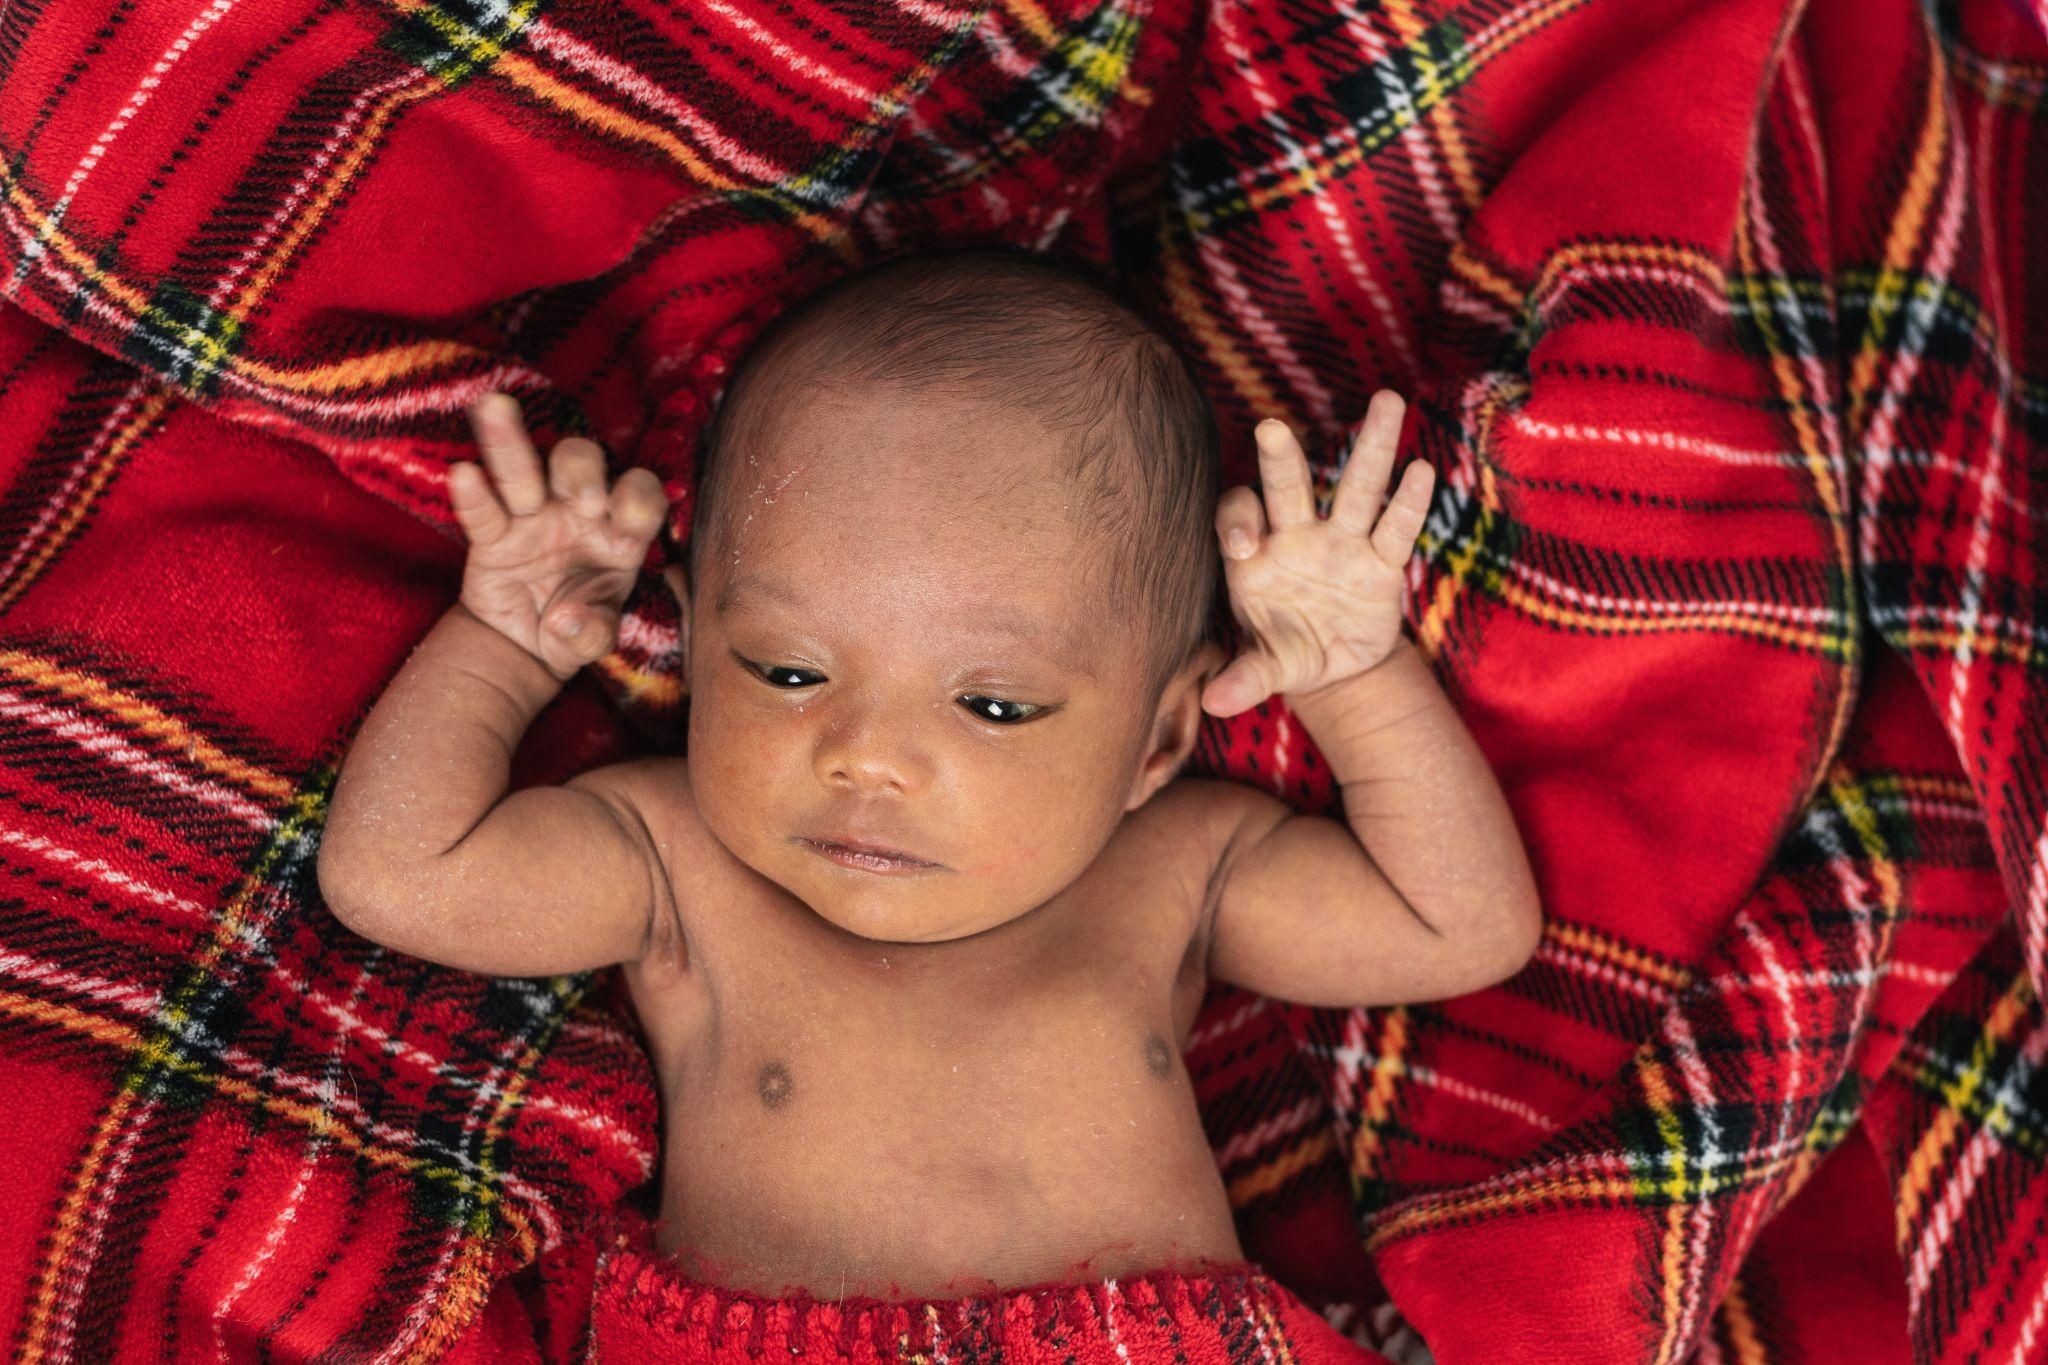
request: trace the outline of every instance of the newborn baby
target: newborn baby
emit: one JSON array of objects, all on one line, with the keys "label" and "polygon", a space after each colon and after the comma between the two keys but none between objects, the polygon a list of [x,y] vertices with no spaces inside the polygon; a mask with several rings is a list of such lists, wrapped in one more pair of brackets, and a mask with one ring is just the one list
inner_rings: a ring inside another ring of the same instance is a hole
[{"label": "newborn baby", "polygon": [[[768,1294],[933,1295],[1243,1261],[1181,1050],[1211,979],[1313,1006],[1359,1006],[1444,998],[1502,981],[1534,951],[1541,919],[1527,860],[1495,777],[1400,625],[1399,584],[1430,498],[1431,470],[1413,461],[1383,508],[1403,408],[1391,393],[1373,399],[1326,520],[1318,516],[1303,450],[1278,420],[1257,427],[1262,495],[1241,487],[1216,500],[1216,429],[1191,372],[1160,336],[1099,286],[1042,260],[975,251],[899,262],[843,280],[776,321],[736,375],[706,442],[680,596],[690,707],[687,755],[641,758],[507,795],[509,760],[530,722],[580,668],[613,648],[620,606],[668,509],[657,477],[633,468],[610,485],[596,444],[563,439],[543,465],[510,398],[492,394],[472,414],[483,461],[452,466],[450,498],[471,545],[461,593],[376,703],[342,769],[319,858],[319,881],[335,915],[394,950],[480,973],[531,976],[622,964],[659,1080],[665,1123],[658,1244],[689,1277]],[[1178,777],[1204,715],[1230,716],[1282,693],[1341,783],[1347,820],[1301,816],[1251,786]],[[1232,662],[1205,637],[1220,559],[1245,644]]]}]

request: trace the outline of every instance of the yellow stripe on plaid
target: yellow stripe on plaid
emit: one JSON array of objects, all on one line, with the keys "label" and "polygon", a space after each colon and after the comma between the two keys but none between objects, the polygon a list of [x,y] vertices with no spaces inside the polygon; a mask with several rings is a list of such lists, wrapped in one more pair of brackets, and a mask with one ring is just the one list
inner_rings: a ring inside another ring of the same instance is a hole
[{"label": "yellow stripe on plaid", "polygon": [[1863,779],[1839,762],[1829,770],[1827,785],[1831,800],[1858,839],[1858,852],[1879,889],[1880,903],[1877,926],[1881,939],[1874,955],[1877,962],[1887,961],[1890,941],[1901,919],[1904,889],[1897,865],[1885,840],[1871,793],[1887,784],[1885,778]]},{"label": "yellow stripe on plaid", "polygon": [[[1823,364],[1811,346],[1800,348],[1779,334],[1777,315],[1760,267],[1756,217],[1768,209],[1752,197],[1745,182],[1741,211],[1737,216],[1735,244],[1753,320],[1769,354],[1771,375],[1790,416],[1797,446],[1827,519],[1842,600],[1838,610],[1846,621],[1858,617],[1858,578],[1845,505],[1847,470],[1830,461],[1811,413],[1828,407],[1830,394],[1809,391],[1803,379],[1807,367]],[[1840,663],[1827,737],[1819,752],[1830,755],[1839,751],[1858,692],[1854,679],[1861,666],[1860,631],[1839,631],[1840,647],[1824,654]],[[1822,779],[1817,770],[1802,797],[1809,800]]]},{"label": "yellow stripe on plaid", "polygon": [[1768,1357],[1758,1336],[1755,1321],[1747,1303],[1741,1275],[1737,1274],[1731,1278],[1721,1306],[1721,1317],[1726,1328],[1729,1346],[1737,1365],[1767,1365]]},{"label": "yellow stripe on plaid", "polygon": [[[1824,632],[1771,622],[1732,610],[1708,610],[1693,614],[1639,617],[1554,605],[1494,568],[1479,568],[1484,546],[1492,537],[1503,516],[1496,481],[1484,454],[1495,419],[1510,398],[1526,392],[1526,386],[1505,386],[1488,395],[1480,407],[1478,430],[1470,445],[1478,462],[1479,513],[1472,531],[1448,552],[1432,598],[1416,622],[1416,640],[1431,660],[1440,653],[1459,591],[1475,579],[1507,604],[1535,619],[1564,626],[1622,634],[1645,634],[1689,630],[1723,630],[1838,658],[1851,631]],[[1430,557],[1443,543],[1425,530],[1418,542]]]},{"label": "yellow stripe on plaid", "polygon": [[[445,365],[452,360],[489,355],[473,346],[437,340],[368,353],[337,363],[296,370],[281,369],[227,353],[218,339],[177,319],[151,303],[150,299],[104,268],[65,231],[38,232],[47,239],[47,248],[105,297],[125,307],[138,326],[196,352],[210,369],[225,369],[289,392],[329,393],[398,379]],[[318,218],[302,217],[280,239],[280,247],[236,299],[226,315],[246,319],[257,300],[256,288],[275,279],[293,248],[310,233]],[[0,159],[0,185],[4,185],[10,201],[29,222],[47,226],[53,218],[9,176],[4,159]],[[337,200],[346,176],[337,175],[309,205],[308,214]],[[359,142],[345,161],[350,165],[368,155]],[[161,408],[170,389],[152,399]],[[407,99],[418,98],[418,93],[399,92]],[[395,95],[387,104],[404,102]]]},{"label": "yellow stripe on plaid", "polygon": [[1990,633],[1981,619],[1977,626],[1967,631],[1950,628],[1914,627],[1895,632],[1900,643],[1915,649],[1933,647],[1945,655],[1952,654],[1966,644],[1978,655],[1993,655],[2020,663],[2030,668],[2039,668],[2048,664],[2048,652],[2034,643],[2030,634],[2019,637]]},{"label": "yellow stripe on plaid", "polygon": [[1256,368],[1236,347],[1204,307],[1180,247],[1169,243],[1162,252],[1163,288],[1169,310],[1181,322],[1252,412],[1266,416],[1280,416],[1292,426],[1296,424],[1277,394],[1260,378]]},{"label": "yellow stripe on plaid", "polygon": [[1407,1071],[1404,1055],[1409,1042],[1409,1014],[1406,1006],[1401,1004],[1384,1012],[1372,1072],[1349,1155],[1350,1174],[1355,1185],[1374,1178],[1380,1147],[1380,1135],[1391,1114],[1399,1080]]},{"label": "yellow stripe on plaid", "polygon": [[1327,1129],[1319,1127],[1299,1142],[1265,1164],[1230,1182],[1227,1187],[1227,1195],[1232,1208],[1242,1208],[1279,1188],[1306,1168],[1328,1156],[1334,1147],[1334,1139]]},{"label": "yellow stripe on plaid", "polygon": [[1560,276],[1585,264],[1634,265],[1691,272],[1716,293],[1726,293],[1727,280],[1720,264],[1711,257],[1699,251],[1684,247],[1623,241],[1603,241],[1568,244],[1548,256],[1529,296],[1539,299],[1554,289]]},{"label": "yellow stripe on plaid", "polygon": [[1260,1301],[1257,1305],[1257,1312],[1264,1329],[1264,1341],[1269,1353],[1276,1351],[1279,1365],[1293,1365],[1295,1358],[1288,1345],[1285,1331],[1266,1303]]},{"label": "yellow stripe on plaid", "polygon": [[1498,571],[1488,571],[1484,581],[1503,601],[1532,618],[1558,625],[1621,635],[1666,633],[1681,631],[1723,631],[1809,651],[1828,658],[1842,658],[1844,650],[1854,651],[1853,632],[1822,632],[1763,620],[1737,610],[1710,610],[1694,613],[1638,617],[1551,605]]},{"label": "yellow stripe on plaid", "polygon": [[1683,989],[1693,978],[1692,969],[1670,963],[1645,949],[1638,948],[1591,926],[1546,917],[1543,934],[1560,946],[1617,969],[1642,981],[1653,983],[1672,991]]},{"label": "yellow stripe on plaid", "polygon": [[[101,1171],[140,1096],[135,1081],[148,1077],[154,1069],[178,1070],[179,1057],[165,1051],[163,1040],[181,1035],[193,1021],[185,997],[213,978],[217,964],[241,938],[250,914],[287,849],[296,849],[311,827],[318,798],[302,796],[295,802],[293,816],[274,834],[254,866],[228,896],[214,921],[212,936],[184,969],[181,987],[161,1002],[149,1036],[137,1035],[124,1084],[103,1113],[64,1194],[34,1279],[22,1360],[41,1360],[60,1286],[84,1228],[86,1202],[100,1186]],[[212,1083],[225,1086],[227,1077]]]},{"label": "yellow stripe on plaid", "polygon": [[[318,190],[304,201],[302,209],[274,241],[264,263],[252,272],[235,298],[225,305],[225,311],[239,322],[247,322],[258,303],[283,271],[301,243],[307,239],[363,168],[400,110],[410,104],[443,92],[441,86],[424,82],[388,93],[368,115],[347,148],[332,162]],[[213,368],[236,364],[234,357],[223,352],[208,355]],[[181,339],[193,338],[193,329],[185,328]]]},{"label": "yellow stripe on plaid", "polygon": [[1407,1208],[1375,1225],[1366,1235],[1365,1248],[1372,1253],[1400,1238],[1444,1224],[1552,1206],[1561,1201],[1591,1204],[1634,1202],[1637,1182],[1624,1175],[1608,1176],[1561,1176],[1532,1181],[1510,1190],[1450,1196]]},{"label": "yellow stripe on plaid", "polygon": [[[995,136],[966,163],[918,178],[915,191],[921,195],[956,193],[981,182],[1014,160],[1017,153],[1037,150],[1061,129],[1095,117],[1118,100],[1142,108],[1151,106],[1154,96],[1150,88],[1129,80],[1145,18],[1121,7],[1103,6],[1072,31],[1059,35],[1040,10],[1004,3],[1003,8],[1012,13],[1053,58],[1040,64],[1053,74],[1034,78],[1040,87],[1058,85],[1059,99],[1041,99],[1034,120]],[[1093,36],[1097,28],[1104,30],[1103,37]]]},{"label": "yellow stripe on plaid", "polygon": [[[801,205],[795,194],[820,179],[815,173],[800,174],[786,186],[752,186],[719,172],[672,133],[629,114],[551,76],[523,55],[507,54],[492,70],[538,99],[576,117],[593,128],[621,140],[641,143],[656,149],[700,184],[735,198],[768,200],[784,210],[790,223],[817,241],[831,246],[851,264],[855,253],[840,224],[827,215]],[[915,71],[884,94],[877,103],[893,106],[907,86],[928,78],[936,69],[922,62]]]},{"label": "yellow stripe on plaid", "polygon": [[[495,1177],[489,1154],[505,1133],[506,1126],[523,1105],[524,1094],[532,1082],[537,1065],[554,1041],[554,1033],[583,991],[575,977],[557,976],[547,980],[547,989],[555,998],[557,1007],[551,1027],[530,1033],[526,1048],[514,1066],[511,1079],[501,1090],[498,1102],[486,1122],[478,1149],[478,1163],[482,1177],[487,1182]],[[522,1219],[511,1221],[523,1255],[530,1261],[539,1254],[540,1244],[530,1223]],[[481,1201],[477,1210],[479,1217],[489,1210]],[[504,1203],[503,1210],[510,1212],[512,1206]]]},{"label": "yellow stripe on plaid", "polygon": [[1483,191],[1472,165],[1457,124],[1455,107],[1445,99],[1446,87],[1440,75],[1441,65],[1429,58],[1427,44],[1420,41],[1426,33],[1426,25],[1417,13],[1412,0],[1386,0],[1385,13],[1414,57],[1426,99],[1432,105],[1429,122],[1437,137],[1467,210],[1477,210],[1483,198]]},{"label": "yellow stripe on plaid", "polygon": [[[218,1074],[144,1036],[138,1027],[59,1004],[0,989],[0,1013],[46,1027],[58,1028],[149,1060],[151,1064],[200,1083],[275,1118],[290,1121],[372,1165],[441,1183],[481,1203],[498,1203],[503,1194],[455,1166],[410,1155],[383,1144],[339,1120],[329,1110],[232,1075]],[[506,1204],[506,1219],[526,1227],[529,1220],[514,1206]],[[132,1101],[135,1093],[127,1090],[117,1100]],[[104,1125],[95,1145],[106,1136]]]},{"label": "yellow stripe on plaid", "polygon": [[449,1275],[449,1290],[441,1299],[440,1310],[403,1358],[407,1365],[423,1365],[444,1359],[457,1340],[468,1333],[475,1324],[498,1278],[493,1273],[491,1250],[487,1242],[473,1238],[463,1244],[457,1263]]},{"label": "yellow stripe on plaid", "polygon": [[1695,1210],[1682,1203],[1675,1203],[1664,1211],[1663,1255],[1659,1268],[1662,1280],[1662,1302],[1664,1330],[1653,1358],[1654,1365],[1669,1365],[1679,1344],[1677,1326],[1682,1317],[1686,1256],[1686,1223]]},{"label": "yellow stripe on plaid", "polygon": [[[1560,1176],[1531,1181],[1506,1190],[1464,1195],[1453,1194],[1411,1207],[1377,1225],[1367,1236],[1367,1250],[1375,1250],[1394,1240],[1444,1224],[1535,1210],[1553,1210],[1558,1203],[1640,1206],[1643,1183],[1631,1175],[1608,1176]],[[1794,1160],[1803,1159],[1803,1152],[1794,1152],[1749,1164],[1742,1179],[1754,1183],[1769,1181]],[[1717,1183],[1724,1187],[1736,1182],[1723,1180]]]},{"label": "yellow stripe on plaid", "polygon": [[[1505,522],[1496,480],[1485,454],[1496,419],[1511,397],[1527,393],[1527,384],[1494,387],[1480,403],[1474,435],[1469,447],[1477,464],[1477,515],[1470,533],[1447,551],[1443,572],[1437,579],[1429,601],[1416,620],[1415,638],[1425,657],[1434,662],[1446,644],[1449,623],[1461,592],[1471,580],[1483,550]],[[1435,558],[1440,543],[1426,526],[1417,540],[1426,558]]]},{"label": "yellow stripe on plaid", "polygon": [[1870,300],[1868,324],[1850,370],[1845,396],[1848,404],[1847,430],[1853,435],[1862,433],[1870,397],[1876,386],[1879,366],[1887,356],[1898,357],[1881,345],[1881,333],[1886,321],[1904,305],[1903,290],[1928,219],[1930,203],[1943,168],[1949,166],[1947,100],[1949,89],[1938,44],[1930,44],[1930,57],[1936,69],[1929,73],[1925,116],[1906,185],[1884,247],[1883,259]]},{"label": "yellow stripe on plaid", "polygon": [[[1095,18],[1108,24],[1104,41],[1090,36],[1086,30],[1078,30],[1049,45],[1058,55],[1058,66],[1077,78],[1065,84],[1061,102],[1044,101],[1037,119],[1015,131],[1018,139],[1031,146],[1081,118],[1095,118],[1115,100],[1126,99],[1137,86],[1124,85],[1134,58],[1142,25],[1139,18],[1120,8],[1106,16],[1100,11]],[[999,154],[976,158],[972,166],[959,175],[947,178],[942,184],[949,189],[984,178],[1007,159]],[[1079,105],[1080,109],[1067,109],[1065,105]]]},{"label": "yellow stripe on plaid", "polygon": [[[465,60],[465,69],[487,68],[509,51],[505,44],[442,9],[434,0],[385,0],[396,10],[423,23],[447,43],[451,52],[460,54]],[[520,0],[508,8],[496,25],[498,32],[518,32],[541,7],[540,0]]]},{"label": "yellow stripe on plaid", "polygon": [[[1936,1172],[1944,1169],[1966,1116],[1985,1084],[1990,1061],[2003,1048],[2010,1045],[2023,1022],[2030,1017],[2035,998],[2028,974],[2023,970],[2016,974],[1989,1013],[1961,1073],[1937,1087],[1942,1107],[1915,1148],[1898,1183],[1895,1200],[1895,1239],[1901,1250],[1911,1243],[1912,1231],[1930,1194]],[[1985,1127],[2010,1127],[2002,1106],[1995,1106],[1982,1118]]]},{"label": "yellow stripe on plaid", "polygon": [[1338,179],[1388,144],[1471,80],[1490,61],[1513,46],[1515,42],[1574,9],[1583,8],[1591,0],[1552,0],[1513,24],[1501,27],[1482,47],[1460,47],[1455,61],[1447,65],[1429,62],[1424,53],[1426,38],[1402,50],[1420,67],[1428,65],[1428,81],[1415,98],[1391,109],[1385,122],[1330,156],[1304,159],[1299,166],[1270,185],[1245,191],[1241,199],[1231,201],[1227,213],[1186,209],[1179,219],[1189,237],[1207,232],[1222,218],[1260,213],[1280,201],[1315,192],[1327,181]]},{"label": "yellow stripe on plaid", "polygon": [[[530,1041],[486,1126],[480,1144],[482,1176],[382,1147],[339,1123],[324,1108],[292,1099],[234,1076],[211,1073],[169,1042],[195,1023],[187,1001],[167,996],[147,1032],[1,991],[0,1005],[127,1047],[130,1076],[184,1075],[249,1106],[295,1122],[376,1164],[447,1185],[474,1202],[463,1232],[472,1239],[461,1265],[480,1255],[493,1218],[503,1219],[530,1260],[541,1243],[531,1220],[494,1187],[487,1153],[514,1112],[545,1042]],[[142,1092],[133,1082],[123,1087],[101,1119],[61,1205],[36,1278],[22,1360],[42,1360],[57,1295],[85,1222],[84,1205],[98,1186],[100,1172]],[[325,813],[324,784],[296,795],[291,813],[222,908],[210,939],[185,970],[182,994],[189,994],[215,978],[217,964],[242,937],[252,905],[258,901],[288,851],[301,849]],[[450,1276],[451,1293],[422,1347],[438,1343],[467,1318],[488,1287],[487,1262]],[[558,997],[574,992],[568,978],[556,978],[549,985]]]},{"label": "yellow stripe on plaid", "polygon": [[238,785],[256,796],[283,803],[295,788],[291,780],[225,752],[178,717],[167,714],[155,706],[92,675],[64,667],[46,659],[18,650],[0,647],[0,672],[21,682],[60,693],[81,704],[94,707],[205,770]]},{"label": "yellow stripe on plaid", "polygon": [[1678,1116],[1680,1098],[1663,1065],[1656,1060],[1655,1044],[1647,1041],[1639,1051],[1637,1071],[1641,1090],[1657,1136],[1661,1139],[1666,1160],[1660,1163],[1667,1173],[1663,1179],[1640,1173],[1636,1181],[1636,1196],[1639,1202],[1652,1202],[1652,1195],[1660,1194],[1676,1203],[1684,1203],[1697,1194],[1707,1193],[1707,1179],[1703,1175],[1697,1186],[1688,1175],[1689,1159],[1683,1126]]},{"label": "yellow stripe on plaid", "polygon": [[34,553],[21,563],[10,578],[0,586],[0,613],[4,611],[21,595],[60,550],[141,437],[150,430],[173,401],[174,391],[161,385],[152,385],[152,391],[132,418],[108,440],[86,478],[73,489],[64,511],[44,534]]},{"label": "yellow stripe on plaid", "polygon": [[[97,262],[96,254],[83,249],[0,162],[0,188],[47,248],[100,294],[125,308],[138,325],[192,350],[205,371],[225,369],[288,393],[327,393],[393,384],[459,361],[490,356],[478,347],[437,340],[399,346],[309,368],[284,369],[231,354],[220,339],[175,318]],[[819,168],[780,186],[750,186],[722,175],[671,134],[558,81],[527,58],[479,36],[421,0],[395,0],[398,10],[426,19],[452,41],[460,41],[492,58],[490,69],[534,96],[610,135],[655,147],[694,179],[719,193],[769,200],[785,210],[793,224],[851,261],[852,248],[841,225],[799,203],[796,195],[821,179],[849,150],[841,147]],[[249,320],[264,295],[372,155],[400,108],[444,91],[439,83],[425,83],[388,94],[367,118],[343,155],[332,162],[327,176],[223,312],[241,323]],[[909,92],[930,82],[958,42],[946,44],[939,60],[921,60],[875,100],[875,109],[894,112],[905,106]],[[973,27],[964,21],[956,40]]]},{"label": "yellow stripe on plaid", "polygon": [[1525,308],[1528,295],[1516,287],[1508,277],[1496,271],[1479,257],[1465,240],[1453,245],[1446,261],[1449,273],[1464,280],[1479,292],[1499,302],[1511,313],[1519,317]]}]

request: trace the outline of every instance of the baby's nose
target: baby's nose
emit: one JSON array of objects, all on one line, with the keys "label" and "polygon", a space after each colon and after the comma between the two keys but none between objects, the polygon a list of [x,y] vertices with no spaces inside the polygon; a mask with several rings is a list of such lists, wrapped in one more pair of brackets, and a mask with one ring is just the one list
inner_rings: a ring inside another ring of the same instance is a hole
[{"label": "baby's nose", "polygon": [[915,726],[887,716],[879,707],[867,707],[839,717],[822,734],[815,753],[815,767],[819,780],[827,786],[862,791],[893,791],[908,793],[921,789],[931,778],[931,764],[920,743]]}]

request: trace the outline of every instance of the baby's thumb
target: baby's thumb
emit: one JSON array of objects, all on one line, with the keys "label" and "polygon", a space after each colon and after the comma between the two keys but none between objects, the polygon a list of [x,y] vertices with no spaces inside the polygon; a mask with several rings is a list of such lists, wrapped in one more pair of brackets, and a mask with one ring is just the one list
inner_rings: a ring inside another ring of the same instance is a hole
[{"label": "baby's thumb", "polygon": [[1202,705],[1209,714],[1219,717],[1234,716],[1266,700],[1277,689],[1278,665],[1261,653],[1247,653],[1234,660],[1203,689]]},{"label": "baby's thumb", "polygon": [[548,627],[560,643],[585,662],[601,657],[611,649],[617,633],[618,612],[589,602],[556,606],[548,615]]}]

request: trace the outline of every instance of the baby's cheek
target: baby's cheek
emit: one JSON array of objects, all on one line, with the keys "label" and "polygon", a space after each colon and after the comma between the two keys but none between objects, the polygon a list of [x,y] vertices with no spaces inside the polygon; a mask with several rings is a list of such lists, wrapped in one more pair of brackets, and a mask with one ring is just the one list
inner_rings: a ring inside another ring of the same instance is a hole
[{"label": "baby's cheek", "polygon": [[1049,894],[1081,872],[1097,850],[1099,832],[1088,818],[1081,797],[1065,799],[1050,797],[1035,802],[1016,798],[991,808],[1001,813],[989,821],[978,843],[977,875],[1022,887],[1033,886]]},{"label": "baby's cheek", "polygon": [[746,831],[750,836],[762,833],[760,827],[768,818],[783,761],[766,735],[754,735],[714,724],[693,728],[691,760],[700,807],[724,817],[719,822],[735,832]]}]

